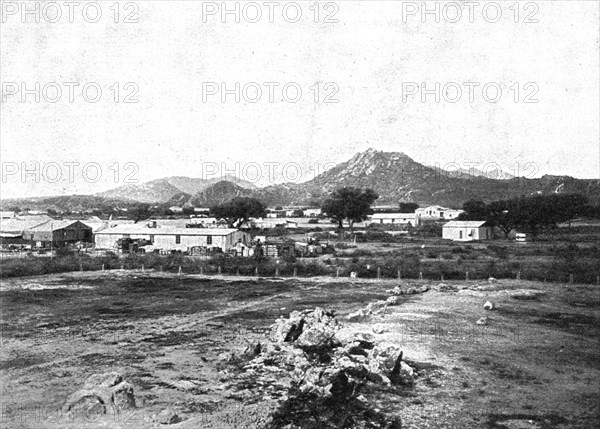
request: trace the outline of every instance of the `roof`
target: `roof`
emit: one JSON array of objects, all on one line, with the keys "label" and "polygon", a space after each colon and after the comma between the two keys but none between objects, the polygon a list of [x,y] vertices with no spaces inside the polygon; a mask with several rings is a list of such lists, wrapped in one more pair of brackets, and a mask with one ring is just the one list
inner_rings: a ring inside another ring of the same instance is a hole
[{"label": "roof", "polygon": [[475,228],[485,226],[486,222],[487,221],[452,221],[448,222],[443,225],[444,228],[448,227],[467,228]]},{"label": "roof", "polygon": [[33,215],[29,216],[25,216],[8,219],[4,219],[0,220],[0,230],[6,232],[21,232],[51,220],[53,220],[52,218],[46,215]]},{"label": "roof", "polygon": [[139,225],[129,225],[125,224],[102,230],[97,232],[96,235],[119,235],[123,234],[144,235],[176,235],[215,236],[225,236],[239,231],[237,229],[225,228],[163,228],[159,227],[155,228],[150,228]]},{"label": "roof", "polygon": [[377,213],[372,215],[373,220],[374,219],[379,219],[398,218],[408,218],[415,217],[415,213]]},{"label": "roof", "polygon": [[50,220],[43,223],[27,229],[29,231],[39,231],[37,232],[46,231],[54,231],[62,229],[67,228],[76,224],[79,224],[84,227],[91,229],[91,227],[78,220]]}]

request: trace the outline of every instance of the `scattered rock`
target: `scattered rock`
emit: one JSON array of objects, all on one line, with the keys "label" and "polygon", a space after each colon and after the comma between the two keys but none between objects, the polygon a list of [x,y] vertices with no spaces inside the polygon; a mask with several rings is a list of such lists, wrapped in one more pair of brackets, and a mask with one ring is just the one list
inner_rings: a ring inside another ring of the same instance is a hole
[{"label": "scattered rock", "polygon": [[107,372],[109,373],[95,374],[91,375],[84,383],[83,387],[72,394],[67,398],[63,407],[64,414],[89,416],[91,414],[99,414],[118,413],[124,410],[135,408],[135,399],[133,386],[123,380],[121,374],[114,372]]},{"label": "scattered rock", "polygon": [[430,290],[430,287],[428,285],[424,285],[417,289],[418,294],[419,293],[424,293]]},{"label": "scattered rock", "polygon": [[493,284],[491,283],[496,283],[498,280],[497,279],[493,277],[489,277],[488,279],[488,283]]},{"label": "scattered rock", "polygon": [[492,302],[488,301],[486,301],[486,303],[484,305],[484,309],[487,310],[492,310],[496,308],[496,307]]},{"label": "scattered rock", "polygon": [[375,334],[382,334],[386,332],[386,329],[381,326],[374,326],[372,329]]},{"label": "scattered rock", "polygon": [[386,290],[386,293],[393,295],[401,295],[404,293],[400,287],[398,286],[397,285],[394,289]]},{"label": "scattered rock", "polygon": [[413,287],[411,287],[407,289],[406,294],[415,294],[417,293],[417,289]]},{"label": "scattered rock", "polygon": [[513,299],[526,300],[534,300],[538,299],[542,296],[545,295],[545,292],[537,290],[529,289],[520,289],[513,291],[510,295]]},{"label": "scattered rock", "polygon": [[182,420],[177,414],[177,413],[170,409],[166,409],[162,411],[161,411],[156,418],[156,421],[161,424],[168,425],[175,424],[181,422]]},{"label": "scattered rock", "polygon": [[359,322],[364,320],[367,316],[364,310],[360,309],[348,315],[346,318],[349,322]]},{"label": "scattered rock", "polygon": [[398,296],[391,296],[386,299],[386,304],[391,306],[398,305],[400,302],[400,300]]},{"label": "scattered rock", "polygon": [[487,325],[488,323],[489,318],[487,317],[483,317],[479,319],[476,322],[477,325]]},{"label": "scattered rock", "polygon": [[449,285],[445,283],[439,283],[435,289],[440,292],[455,292],[459,289],[457,287],[453,285]]}]

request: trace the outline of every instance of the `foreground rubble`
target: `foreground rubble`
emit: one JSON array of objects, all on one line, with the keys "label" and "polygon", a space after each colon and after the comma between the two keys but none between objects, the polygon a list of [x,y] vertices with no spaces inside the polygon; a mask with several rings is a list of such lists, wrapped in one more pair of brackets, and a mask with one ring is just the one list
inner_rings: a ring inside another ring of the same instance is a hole
[{"label": "foreground rubble", "polygon": [[[415,383],[416,373],[403,359],[403,353],[398,345],[385,343],[377,344],[360,333],[343,343],[335,335],[343,327],[333,312],[318,307],[313,310],[295,311],[286,318],[280,318],[271,327],[268,343],[250,345],[244,353],[247,360],[241,363],[238,384],[246,377],[262,380],[272,379],[271,390],[272,398],[278,400],[276,408],[270,419],[268,427],[275,428],[401,428],[401,419],[392,412],[384,412],[373,407],[364,396],[376,389],[392,390],[409,388]],[[275,380],[284,376],[291,377],[290,385],[284,386]],[[237,362],[234,356],[228,363]]]}]

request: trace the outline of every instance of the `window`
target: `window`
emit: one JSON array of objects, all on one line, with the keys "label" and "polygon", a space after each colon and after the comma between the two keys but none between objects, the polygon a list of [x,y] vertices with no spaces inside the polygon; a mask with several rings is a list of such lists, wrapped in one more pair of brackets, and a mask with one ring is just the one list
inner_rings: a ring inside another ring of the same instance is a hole
[{"label": "window", "polygon": [[181,235],[176,235],[175,238],[175,244],[180,244],[181,242]]},{"label": "window", "polygon": [[463,230],[459,231],[459,238],[462,239],[463,237],[463,231],[461,231]]},{"label": "window", "polygon": [[211,245],[213,241],[212,239],[214,238],[211,236],[207,236],[207,245]]},{"label": "window", "polygon": [[150,235],[149,240],[153,245],[154,243],[155,237],[154,235]]}]

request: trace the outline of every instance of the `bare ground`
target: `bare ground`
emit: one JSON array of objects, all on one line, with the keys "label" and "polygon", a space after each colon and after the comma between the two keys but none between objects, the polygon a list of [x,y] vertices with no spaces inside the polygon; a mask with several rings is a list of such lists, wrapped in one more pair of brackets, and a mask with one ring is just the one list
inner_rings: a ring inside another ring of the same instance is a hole
[{"label": "bare ground", "polygon": [[[385,290],[405,282],[319,278],[305,279],[265,279],[234,277],[181,276],[149,272],[115,272],[107,273],[76,273],[5,280],[0,288],[2,340],[0,359],[3,428],[90,428],[97,427],[138,428],[162,427],[151,418],[165,408],[173,409],[186,420],[170,427],[249,427],[249,416],[271,412],[289,381],[284,374],[275,379],[259,379],[255,384],[236,384],[235,369],[223,363],[223,352],[241,352],[249,342],[264,339],[265,332],[276,318],[293,310],[321,306],[335,309],[340,317],[387,295]],[[378,407],[398,414],[408,428],[588,428],[600,427],[600,295],[597,287],[506,280],[491,284],[484,282],[445,282],[462,287],[479,286],[476,291],[468,288],[455,292],[430,291],[420,295],[403,295],[401,304],[363,323],[347,323],[338,336],[342,339],[360,331],[373,335],[375,340],[401,344],[406,359],[421,372],[414,388],[394,392],[383,390],[368,392],[368,399]],[[79,388],[90,374],[118,370],[135,388],[137,410],[118,416],[78,416],[74,421],[59,411],[68,395]],[[515,289],[536,289],[546,292],[536,299],[515,299],[511,295]],[[482,304],[488,299],[497,304],[497,310],[485,311]],[[482,316],[490,317],[486,326],[474,324]]]}]

